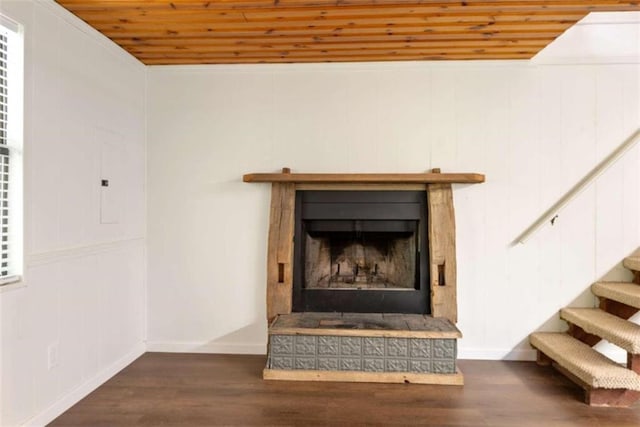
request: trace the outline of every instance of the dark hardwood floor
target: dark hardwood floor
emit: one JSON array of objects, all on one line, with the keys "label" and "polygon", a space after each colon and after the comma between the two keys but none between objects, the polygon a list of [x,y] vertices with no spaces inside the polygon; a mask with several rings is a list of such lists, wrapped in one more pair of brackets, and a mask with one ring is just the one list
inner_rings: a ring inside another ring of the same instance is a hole
[{"label": "dark hardwood floor", "polygon": [[460,361],[459,365],[465,376],[465,386],[431,386],[407,384],[377,384],[262,381],[260,374],[265,364],[265,356],[147,353],[54,421],[51,426],[200,426],[225,425],[394,425],[473,426],[640,426],[640,405],[635,405],[632,409],[592,408],[582,403],[582,391],[550,368],[543,368],[529,362]]}]

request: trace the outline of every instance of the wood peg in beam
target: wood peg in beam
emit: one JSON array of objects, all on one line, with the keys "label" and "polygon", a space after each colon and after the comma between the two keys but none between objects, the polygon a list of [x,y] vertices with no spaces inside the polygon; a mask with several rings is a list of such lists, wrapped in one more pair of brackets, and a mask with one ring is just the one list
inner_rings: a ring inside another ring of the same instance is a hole
[{"label": "wood peg in beam", "polygon": [[291,173],[291,169],[287,167],[283,167],[282,169],[282,173],[285,174],[289,174]]},{"label": "wood peg in beam", "polygon": [[437,174],[441,173],[441,169],[439,168],[433,168],[432,171],[432,173]]}]

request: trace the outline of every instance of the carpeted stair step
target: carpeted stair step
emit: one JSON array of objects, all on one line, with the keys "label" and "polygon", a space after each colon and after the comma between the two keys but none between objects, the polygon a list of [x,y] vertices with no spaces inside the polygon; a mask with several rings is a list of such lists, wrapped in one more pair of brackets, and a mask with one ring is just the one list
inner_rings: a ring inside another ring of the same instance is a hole
[{"label": "carpeted stair step", "polygon": [[531,345],[539,350],[592,388],[617,389],[624,389],[640,391],[640,376],[634,372],[621,366],[582,342],[564,333],[537,332],[531,335],[530,340]]},{"label": "carpeted stair step", "polygon": [[623,261],[623,266],[629,270],[638,271],[640,272],[640,256],[629,256],[631,257],[626,257]]},{"label": "carpeted stair step", "polygon": [[560,317],[565,320],[581,328],[586,332],[600,337],[620,347],[633,354],[640,354],[640,326],[634,323],[623,319],[596,308],[565,308],[560,311]]},{"label": "carpeted stair step", "polygon": [[615,301],[640,309],[640,285],[634,283],[624,282],[597,282],[591,286],[592,291],[596,296]]}]

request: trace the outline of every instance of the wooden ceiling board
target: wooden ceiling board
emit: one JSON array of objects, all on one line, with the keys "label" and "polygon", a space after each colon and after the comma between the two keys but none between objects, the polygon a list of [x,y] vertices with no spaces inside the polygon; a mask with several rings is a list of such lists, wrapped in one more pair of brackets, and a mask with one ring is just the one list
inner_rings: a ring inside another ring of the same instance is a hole
[{"label": "wooden ceiling board", "polygon": [[529,59],[591,11],[640,11],[640,1],[602,0],[468,0],[464,1],[398,0],[217,0],[210,1],[162,0],[130,1],[126,0],[58,0],[57,2],[148,65],[179,64],[277,63],[428,60]]}]

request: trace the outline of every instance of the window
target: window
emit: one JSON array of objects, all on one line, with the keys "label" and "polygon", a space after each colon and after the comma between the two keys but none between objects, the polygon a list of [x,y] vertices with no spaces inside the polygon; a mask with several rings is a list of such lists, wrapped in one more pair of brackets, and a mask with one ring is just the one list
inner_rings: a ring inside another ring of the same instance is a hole
[{"label": "window", "polygon": [[8,18],[0,14],[0,285],[19,281],[22,273],[22,115],[22,101],[23,97],[22,82],[22,38],[20,26]]}]

